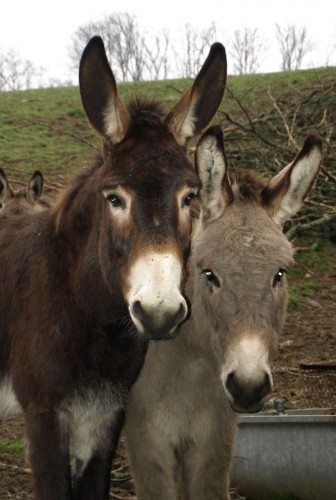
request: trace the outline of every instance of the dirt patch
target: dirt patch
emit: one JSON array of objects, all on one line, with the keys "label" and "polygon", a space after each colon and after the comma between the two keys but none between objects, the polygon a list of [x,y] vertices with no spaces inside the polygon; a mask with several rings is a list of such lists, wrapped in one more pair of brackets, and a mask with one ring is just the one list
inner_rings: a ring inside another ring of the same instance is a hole
[{"label": "dirt patch", "polygon": [[[289,307],[285,327],[280,340],[279,356],[275,363],[272,371],[274,380],[274,389],[272,397],[284,398],[288,409],[297,408],[311,407],[311,394],[304,379],[302,370],[298,369],[301,363],[317,363],[336,360],[336,322],[335,299],[336,272],[322,274],[314,279],[315,289],[312,297],[302,297],[300,304],[297,308]],[[295,284],[300,285],[305,279],[304,277],[296,280]],[[319,406],[324,406],[329,403],[321,402]]]},{"label": "dirt patch", "polygon": [[[336,359],[336,334],[335,309],[336,287],[336,248],[327,254],[330,262],[329,272],[313,273],[314,289],[310,295],[301,297],[299,303],[295,306],[289,306],[285,328],[280,340],[279,356],[273,366],[274,384],[274,391],[271,398],[278,397],[285,399],[287,408],[303,408],[309,406],[302,374],[299,369],[300,363],[313,363],[332,360]],[[31,471],[25,466],[23,457],[10,451],[2,450],[0,454],[0,500],[11,499],[33,499]],[[133,478],[130,473],[125,455],[124,443],[121,439],[112,474],[112,482],[110,498],[128,500],[135,499]],[[22,439],[23,433],[23,418],[17,418],[0,422],[0,440],[7,441]],[[290,279],[291,285],[303,289],[310,275],[310,269],[307,273]]]},{"label": "dirt patch", "polygon": [[[0,450],[0,500],[11,499],[17,499],[34,500],[33,490],[32,477],[30,468],[26,467],[24,457],[13,452]],[[131,500],[135,499],[134,484],[129,469],[126,456],[123,437],[120,441],[117,453],[114,461],[113,470],[111,476],[111,489],[110,498],[116,500]],[[22,417],[2,421],[0,428],[0,440],[4,442],[8,442],[12,440],[22,439],[24,431],[24,422]]]}]

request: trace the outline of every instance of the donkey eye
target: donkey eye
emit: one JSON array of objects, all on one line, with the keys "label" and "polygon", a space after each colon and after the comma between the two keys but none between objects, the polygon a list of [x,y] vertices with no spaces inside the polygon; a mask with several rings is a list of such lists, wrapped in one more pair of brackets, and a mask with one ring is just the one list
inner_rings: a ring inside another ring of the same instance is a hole
[{"label": "donkey eye", "polygon": [[123,201],[116,195],[112,193],[106,196],[106,199],[110,202],[113,207],[123,207],[124,205]]},{"label": "donkey eye", "polygon": [[205,269],[201,271],[201,274],[204,274],[206,277],[209,283],[210,283],[218,288],[220,287],[220,283],[218,279],[214,273],[209,269]]},{"label": "donkey eye", "polygon": [[197,193],[193,192],[189,192],[183,199],[182,206],[189,206],[192,200],[198,197]]},{"label": "donkey eye", "polygon": [[288,271],[284,270],[286,269],[280,268],[276,275],[274,276],[273,281],[273,287],[277,286],[281,281],[283,277],[286,273]]}]

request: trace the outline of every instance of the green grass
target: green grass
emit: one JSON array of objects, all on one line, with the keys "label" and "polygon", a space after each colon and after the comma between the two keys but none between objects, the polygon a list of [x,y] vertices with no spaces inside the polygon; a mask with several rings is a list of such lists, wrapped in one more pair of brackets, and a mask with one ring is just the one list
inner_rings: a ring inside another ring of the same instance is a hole
[{"label": "green grass", "polygon": [[[19,171],[26,175],[36,168],[40,168],[51,181],[61,175],[72,173],[91,161],[92,154],[100,145],[100,140],[90,127],[83,112],[78,87],[65,87],[0,93],[0,165],[9,172],[11,167],[15,173]],[[216,119],[225,126],[222,110],[234,117],[242,116],[242,112],[231,93],[236,96],[251,110],[264,110],[273,108],[267,93],[269,87],[275,96],[283,96],[292,95],[291,100],[306,87],[310,87],[322,82],[326,83],[334,78],[334,68],[319,69],[268,74],[229,76],[225,98]],[[191,82],[190,78],[166,81],[122,83],[118,86],[122,100],[128,101],[135,96],[142,97],[155,97],[162,100],[170,107],[175,103]]]},{"label": "green grass", "polygon": [[316,290],[316,283],[310,280],[299,285],[293,285],[289,284],[289,288],[288,301],[290,306],[297,308],[301,302],[303,297],[313,297]]},{"label": "green grass", "polygon": [[3,452],[8,452],[21,456],[25,455],[24,454],[24,444],[23,440],[6,440],[0,439],[0,453]]},{"label": "green grass", "polygon": [[38,168],[51,180],[61,173],[70,173],[86,160],[82,157],[99,144],[87,122],[83,113],[77,89],[73,88],[31,90],[23,92],[5,93],[0,94],[0,161],[4,169],[10,170],[10,163],[18,170],[27,174]]},{"label": "green grass", "polygon": [[[296,252],[296,264],[289,272],[288,280],[289,284],[288,291],[289,289],[288,299],[289,307],[298,308],[301,303],[303,298],[307,297],[313,298],[317,290],[320,277],[327,275],[336,277],[336,246],[326,240],[322,239],[317,242],[307,238],[303,238],[295,244],[305,247],[310,247],[312,244],[314,249]],[[336,285],[329,289],[332,293],[336,293]]]},{"label": "green grass", "polygon": [[300,240],[294,244],[298,247],[312,247],[312,250],[297,251],[295,258],[297,265],[289,273],[297,277],[302,277],[310,273],[323,273],[336,274],[336,246],[325,239],[321,239],[317,240],[312,238],[300,238]]}]

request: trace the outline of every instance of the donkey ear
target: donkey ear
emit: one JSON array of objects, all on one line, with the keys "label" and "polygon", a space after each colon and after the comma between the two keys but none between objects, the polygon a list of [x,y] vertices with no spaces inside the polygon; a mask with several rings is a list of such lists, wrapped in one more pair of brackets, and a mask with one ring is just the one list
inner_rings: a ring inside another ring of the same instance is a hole
[{"label": "donkey ear", "polygon": [[188,139],[204,130],[215,114],[222,100],[225,88],[227,76],[227,68],[226,53],[223,45],[218,42],[212,45],[208,56],[192,86],[188,88],[181,98],[173,108],[167,117],[167,124],[179,145],[184,145]]},{"label": "donkey ear", "polygon": [[233,195],[228,176],[226,158],[224,148],[224,142],[222,129],[218,125],[208,129],[201,138],[196,149],[196,169],[202,183],[200,194],[201,202],[203,213],[203,218],[212,220],[217,218],[222,214],[223,210],[233,199]]},{"label": "donkey ear", "polygon": [[13,197],[13,193],[3,169],[1,167],[0,169],[0,202],[4,202],[10,198]]},{"label": "donkey ear", "polygon": [[312,188],[322,162],[322,140],[312,135],[307,137],[302,149],[294,161],[281,170],[276,176],[272,178],[267,188],[263,189],[262,196],[266,208],[270,213],[272,217],[279,225],[283,225],[285,221],[294,216],[300,209],[306,196]]},{"label": "donkey ear", "polygon": [[27,195],[28,201],[34,202],[35,201],[39,199],[42,193],[43,185],[43,177],[42,173],[38,170],[35,170],[28,184],[27,191]]},{"label": "donkey ear", "polygon": [[102,135],[110,139],[112,143],[117,143],[122,140],[128,128],[129,118],[127,110],[119,98],[115,79],[107,59],[103,41],[100,37],[94,36],[88,43],[81,57],[79,72],[79,83],[82,103],[87,116],[92,126]]}]

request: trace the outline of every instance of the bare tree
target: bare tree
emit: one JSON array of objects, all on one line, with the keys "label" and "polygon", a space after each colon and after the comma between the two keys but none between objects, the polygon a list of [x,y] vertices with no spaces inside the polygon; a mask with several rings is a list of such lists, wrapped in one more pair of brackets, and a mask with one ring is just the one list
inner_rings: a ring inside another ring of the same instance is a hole
[{"label": "bare tree", "polygon": [[[101,36],[101,29],[100,22],[91,22],[84,25],[80,26],[77,30],[72,37],[72,45],[68,49],[68,54],[70,62],[69,64],[69,68],[77,73],[78,73],[79,63],[83,50],[90,39],[92,37],[99,34]],[[111,59],[111,55],[107,41],[104,36],[104,41],[107,55],[109,59]]]},{"label": "bare tree", "polygon": [[281,64],[281,70],[296,70],[301,68],[303,58],[312,50],[312,43],[309,41],[306,27],[298,27],[293,24],[289,24],[284,27],[282,27],[276,23],[276,34],[282,59]]},{"label": "bare tree", "polygon": [[169,75],[170,67],[168,53],[170,46],[170,38],[168,30],[164,30],[159,34],[153,36],[155,37],[147,37],[144,45],[145,57],[145,64],[149,79],[154,80],[167,79]]},{"label": "bare tree", "polygon": [[7,52],[0,52],[0,90],[5,91],[13,91],[31,88],[41,77],[44,70],[35,66],[32,61],[21,59],[16,51],[11,49]]},{"label": "bare tree", "polygon": [[234,72],[237,74],[241,74],[256,73],[261,63],[266,50],[266,45],[260,36],[257,28],[251,29],[246,27],[242,29],[236,30],[232,39],[229,44],[230,53],[233,63]]},{"label": "bare tree", "polygon": [[114,13],[97,22],[91,22],[78,28],[72,38],[72,44],[69,48],[70,68],[77,72],[80,58],[84,48],[91,37],[95,35],[101,36],[104,42],[108,59],[117,77],[125,81],[131,80],[135,81],[147,79],[165,79],[171,76],[186,77],[194,76],[199,70],[205,54],[214,41],[216,33],[216,28],[213,22],[209,28],[199,31],[187,24],[182,35],[182,40],[178,48],[175,44],[171,51],[175,54],[174,66],[169,59],[169,50],[171,46],[171,37],[167,29],[155,34],[149,34],[139,30],[136,16],[125,13]]},{"label": "bare tree", "polygon": [[199,71],[202,62],[211,45],[215,41],[216,33],[216,27],[214,22],[209,27],[201,31],[194,28],[189,24],[186,24],[183,35],[181,51],[176,46],[175,48],[178,76],[181,77],[193,77]]},{"label": "bare tree", "polygon": [[334,35],[330,43],[327,48],[324,65],[328,67],[328,66],[332,66],[335,65],[336,51],[336,30],[334,30]]},{"label": "bare tree", "polygon": [[71,68],[77,71],[80,57],[85,46],[91,37],[95,35],[101,36],[104,42],[107,55],[110,63],[118,77],[125,81],[131,80],[136,81],[143,79],[143,73],[145,69],[145,61],[144,38],[140,33],[136,17],[126,13],[119,13],[106,16],[103,20],[89,23],[83,26],[80,26],[72,38],[72,45],[69,50],[69,55],[71,63]]}]

